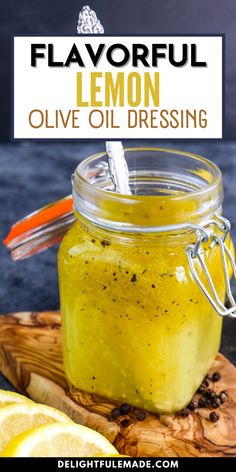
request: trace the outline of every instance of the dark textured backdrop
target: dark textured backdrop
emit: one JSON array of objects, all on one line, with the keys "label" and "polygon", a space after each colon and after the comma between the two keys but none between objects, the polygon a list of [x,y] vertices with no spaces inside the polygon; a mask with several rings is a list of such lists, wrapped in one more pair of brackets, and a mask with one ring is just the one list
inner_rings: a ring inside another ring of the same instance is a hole
[{"label": "dark textured backdrop", "polygon": [[[47,203],[70,193],[71,192],[70,177],[73,171],[80,160],[104,148],[104,144],[100,142],[88,144],[26,144],[8,144],[0,146],[0,241],[4,238],[11,226],[17,219]],[[13,311],[35,310],[58,309],[59,305],[57,277],[57,247],[52,248],[25,261],[15,263],[11,261],[5,248],[0,243],[0,266],[1,270],[0,285],[0,313],[7,313]],[[191,144],[173,142],[164,144],[179,149],[187,149],[209,158],[219,165],[223,172],[225,188],[225,209],[224,214],[232,220],[234,241],[236,241],[236,214],[235,210],[236,192],[236,143],[203,143]],[[236,345],[235,341],[236,329],[236,320],[227,319],[224,324],[223,351],[236,365]],[[0,386],[9,386],[0,377]],[[158,142],[151,145],[160,145],[164,143]],[[131,141],[128,146],[133,146]]]},{"label": "dark textured backdrop", "polygon": [[[236,0],[230,0],[126,0],[89,0],[90,7],[95,9],[104,26],[106,34],[172,34],[181,33],[185,34],[202,33],[226,33],[226,138],[236,138],[236,86],[235,82],[236,74],[236,30],[235,26],[236,18]],[[82,6],[86,4],[86,0],[0,0],[0,139],[9,139],[10,107],[10,34],[40,34],[45,35],[76,34],[76,29],[78,13]]]}]

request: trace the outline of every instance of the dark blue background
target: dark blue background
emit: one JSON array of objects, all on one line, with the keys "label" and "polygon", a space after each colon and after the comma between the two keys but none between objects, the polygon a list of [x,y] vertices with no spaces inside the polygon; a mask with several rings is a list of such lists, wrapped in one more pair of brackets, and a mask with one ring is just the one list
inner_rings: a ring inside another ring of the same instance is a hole
[{"label": "dark blue background", "polygon": [[[90,7],[95,9],[105,29],[106,34],[163,34],[226,33],[226,138],[236,138],[236,86],[235,82],[236,74],[236,0],[230,0],[126,0],[89,0]],[[0,139],[9,140],[10,112],[10,34],[40,34],[44,35],[51,34],[76,34],[78,14],[85,1],[77,0],[0,0],[0,7]]]}]

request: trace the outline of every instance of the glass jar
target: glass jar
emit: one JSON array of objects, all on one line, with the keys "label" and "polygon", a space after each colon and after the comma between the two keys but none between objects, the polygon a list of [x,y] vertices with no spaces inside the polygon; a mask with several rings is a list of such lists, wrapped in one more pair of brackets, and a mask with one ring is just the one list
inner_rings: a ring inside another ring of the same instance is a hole
[{"label": "glass jar", "polygon": [[[220,217],[223,198],[221,173],[217,166],[201,157],[192,154],[165,149],[136,148],[125,151],[129,172],[129,179],[132,195],[121,195],[116,193],[110,176],[106,154],[102,153],[84,160],[77,168],[73,177],[73,191],[76,221],[64,238],[59,251],[58,263],[63,332],[63,346],[65,371],[70,382],[79,389],[156,412],[171,412],[181,410],[191,399],[213,361],[220,345],[222,325],[222,317],[217,314],[206,294],[211,298],[209,290],[205,294],[199,282],[204,286],[208,282],[204,267],[208,269],[219,303],[223,305],[226,288],[221,251],[213,235],[222,241],[221,233],[225,228]],[[229,235],[224,246],[233,251]]]}]

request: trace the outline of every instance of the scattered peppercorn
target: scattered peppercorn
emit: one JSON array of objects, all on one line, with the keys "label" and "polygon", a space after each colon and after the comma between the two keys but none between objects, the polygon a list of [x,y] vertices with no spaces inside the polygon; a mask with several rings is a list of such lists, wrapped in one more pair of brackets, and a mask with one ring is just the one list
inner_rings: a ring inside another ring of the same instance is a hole
[{"label": "scattered peppercorn", "polygon": [[220,372],[216,371],[218,372],[214,372],[212,376],[212,380],[213,382],[217,382],[222,379],[220,378],[222,377]]},{"label": "scattered peppercorn", "polygon": [[94,243],[95,243],[95,239],[91,239],[91,242]]},{"label": "scattered peppercorn", "polygon": [[210,381],[211,379],[210,375],[208,374],[207,374],[204,379],[204,381]]},{"label": "scattered peppercorn", "polygon": [[121,421],[121,425],[125,428],[129,426],[130,424],[130,420],[129,419],[125,419]]},{"label": "scattered peppercorn", "polygon": [[223,390],[219,395],[219,399],[221,403],[223,403],[227,400],[227,396]]},{"label": "scattered peppercorn", "polygon": [[155,288],[155,284],[152,284],[152,288]]},{"label": "scattered peppercorn", "polygon": [[214,423],[218,421],[220,417],[218,413],[216,412],[211,412],[209,416],[209,417],[211,421],[212,422]]},{"label": "scattered peppercorn", "polygon": [[129,414],[131,410],[131,408],[129,404],[123,404],[120,406],[120,410],[121,414]]},{"label": "scattered peppercorn", "polygon": [[212,407],[214,408],[218,408],[220,406],[221,402],[219,398],[216,398],[212,400],[211,403]]},{"label": "scattered peppercorn", "polygon": [[137,408],[134,412],[135,415],[138,421],[144,421],[147,415],[145,411],[138,409]]},{"label": "scattered peppercorn", "polygon": [[207,399],[205,397],[201,397],[199,400],[198,405],[200,408],[203,408],[207,406]]},{"label": "scattered peppercorn", "polygon": [[194,400],[191,400],[187,407],[188,409],[193,411],[194,410],[198,407],[198,402]]},{"label": "scattered peppercorn", "polygon": [[204,393],[206,389],[206,386],[202,383],[199,387],[197,391],[199,393]]},{"label": "scattered peppercorn", "polygon": [[203,382],[202,383],[204,387],[205,385],[206,389],[210,384],[210,379],[206,377],[205,378]]},{"label": "scattered peppercorn", "polygon": [[114,419],[118,418],[121,414],[120,409],[116,407],[111,410],[111,415],[112,419]]},{"label": "scattered peppercorn", "polygon": [[217,395],[215,391],[214,390],[209,388],[209,389],[206,390],[205,395],[206,395],[208,399],[212,400],[212,399],[216,398]]},{"label": "scattered peppercorn", "polygon": [[188,417],[190,413],[190,410],[187,408],[184,409],[180,411],[180,416],[184,418]]},{"label": "scattered peppercorn", "polygon": [[224,394],[226,397],[227,399],[228,395],[228,391],[224,390],[220,392],[220,394]]}]

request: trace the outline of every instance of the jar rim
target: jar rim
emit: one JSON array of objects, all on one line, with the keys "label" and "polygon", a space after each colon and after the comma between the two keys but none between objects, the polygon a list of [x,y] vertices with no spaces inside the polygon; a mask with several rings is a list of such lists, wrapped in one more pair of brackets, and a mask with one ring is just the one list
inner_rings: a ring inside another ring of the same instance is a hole
[{"label": "jar rim", "polygon": [[[124,152],[136,151],[163,152],[169,153],[181,156],[190,157],[195,160],[206,164],[213,170],[214,174],[214,180],[208,185],[198,190],[190,191],[191,195],[196,196],[201,194],[213,188],[218,185],[222,178],[222,174],[218,166],[206,158],[197,154],[187,151],[177,150],[172,148],[152,147],[134,147],[130,148],[124,148]],[[86,158],[77,166],[75,171],[77,176],[89,187],[95,188],[80,172],[84,167],[98,158],[107,157],[106,151],[94,154]],[[113,197],[119,199],[120,197],[130,199],[130,198],[139,200],[145,198],[150,198],[150,195],[129,195],[117,193],[117,192],[104,189],[96,188],[99,194],[108,193],[113,195]],[[186,198],[186,193],[181,195],[170,195],[164,197],[168,198],[180,200]],[[160,195],[151,196],[151,197],[160,198]]]},{"label": "jar rim", "polygon": [[[152,203],[154,205],[159,204],[164,200],[166,204],[173,205],[176,211],[190,199],[196,203],[199,201],[199,207],[194,215],[184,215],[180,216],[180,223],[188,221],[199,221],[207,214],[211,214],[216,211],[221,207],[223,200],[222,177],[221,171],[217,165],[204,157],[188,151],[177,150],[172,148],[167,148],[148,146],[140,147],[124,148],[126,158],[129,153],[153,153],[153,156],[161,153],[181,159],[191,160],[193,164],[205,166],[204,167],[209,170],[210,181],[198,188],[182,193],[178,193],[167,195],[160,194],[156,195],[135,194],[127,195],[117,193],[113,190],[101,188],[95,185],[89,179],[85,171],[95,163],[107,157],[107,152],[101,152],[93,155],[83,160],[76,168],[73,181],[75,201],[75,206],[78,212],[89,219],[93,220],[92,214],[96,213],[96,206],[104,199],[110,199],[115,204],[121,203],[125,207],[141,203],[145,204]],[[105,220],[112,220],[112,215],[106,215]],[[204,211],[202,213],[200,206],[201,202],[204,207]],[[147,226],[155,226],[151,220]],[[164,225],[169,224],[173,221],[165,221]],[[210,202],[208,210],[206,207],[208,200]],[[130,222],[126,222],[122,221],[123,227],[125,222],[130,226]],[[141,221],[139,225],[143,226],[145,222]],[[164,223],[159,220],[158,225]]]}]

